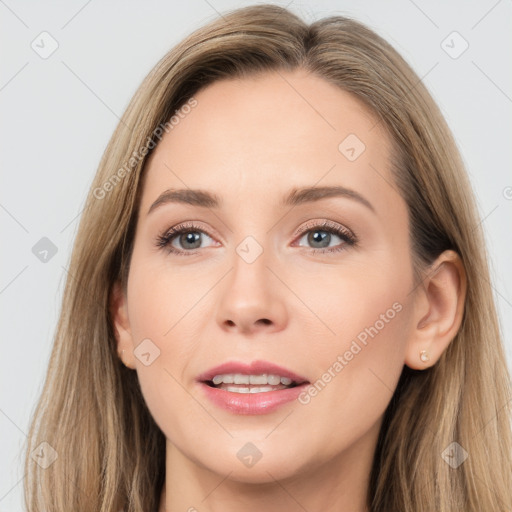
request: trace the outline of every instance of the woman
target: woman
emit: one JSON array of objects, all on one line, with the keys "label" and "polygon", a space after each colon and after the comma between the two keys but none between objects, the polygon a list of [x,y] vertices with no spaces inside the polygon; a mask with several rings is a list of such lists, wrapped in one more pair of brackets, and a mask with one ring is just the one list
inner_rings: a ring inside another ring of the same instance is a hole
[{"label": "woman", "polygon": [[[417,76],[389,44],[357,21],[335,16],[308,25],[283,7],[260,5],[236,10],[190,35],[161,60],[140,86],[105,151],[80,223],[48,375],[32,425],[26,461],[28,510],[133,511],[221,510],[482,511],[504,511],[512,508],[510,381],[491,291],[485,249],[473,195],[453,138],[434,101]],[[52,463],[37,464],[34,450],[44,458],[51,451]]]}]

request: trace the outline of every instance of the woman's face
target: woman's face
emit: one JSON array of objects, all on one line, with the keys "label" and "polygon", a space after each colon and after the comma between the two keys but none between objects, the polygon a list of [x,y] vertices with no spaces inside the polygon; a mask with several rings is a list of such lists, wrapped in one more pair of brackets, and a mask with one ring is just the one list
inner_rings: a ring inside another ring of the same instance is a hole
[{"label": "woman's face", "polygon": [[[180,113],[179,122],[165,134],[147,162],[127,289],[125,333],[134,349],[133,362],[149,409],[168,441],[168,447],[199,466],[239,481],[263,482],[295,475],[335,460],[350,461],[351,468],[367,464],[376,442],[381,420],[402,371],[409,334],[413,279],[406,204],[395,188],[390,170],[390,141],[375,118],[355,97],[303,71],[264,74],[256,78],[216,82],[196,94],[197,105]],[[288,388],[287,371],[300,386]],[[223,382],[216,389],[201,380],[214,380]],[[171,228],[182,227],[185,232],[166,236]],[[253,375],[248,384],[234,374]],[[214,369],[229,362],[234,366]]]}]

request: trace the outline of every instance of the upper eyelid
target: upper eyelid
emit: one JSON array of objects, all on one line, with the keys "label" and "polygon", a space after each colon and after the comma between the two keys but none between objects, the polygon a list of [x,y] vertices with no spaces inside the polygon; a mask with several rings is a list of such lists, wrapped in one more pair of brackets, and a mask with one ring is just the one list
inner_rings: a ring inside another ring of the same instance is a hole
[{"label": "upper eyelid", "polygon": [[341,231],[346,231],[351,234],[355,237],[354,233],[351,229],[344,225],[338,222],[325,219],[323,220],[313,220],[309,221],[295,232],[295,235],[299,235],[310,230],[315,229],[320,229],[325,228],[326,230],[333,229],[337,229]]},{"label": "upper eyelid", "polygon": [[[316,219],[307,221],[299,228],[295,230],[294,235],[298,235],[310,229],[321,228],[338,228],[352,233],[352,230],[346,226],[336,221],[332,221],[327,219]],[[164,235],[174,230],[178,230],[187,229],[200,231],[210,236],[209,229],[205,228],[200,225],[202,221],[184,221],[173,226],[164,231],[163,234]],[[215,232],[217,230],[211,230]]]}]

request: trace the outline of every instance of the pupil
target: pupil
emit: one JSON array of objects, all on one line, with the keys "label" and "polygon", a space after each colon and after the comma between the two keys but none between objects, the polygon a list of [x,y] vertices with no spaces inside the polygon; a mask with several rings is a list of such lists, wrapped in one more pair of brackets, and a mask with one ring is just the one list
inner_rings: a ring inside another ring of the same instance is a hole
[{"label": "pupil", "polygon": [[[323,231],[315,231],[310,233],[309,238],[309,242],[314,243],[320,243],[326,240],[327,238],[327,245],[321,245],[321,247],[327,247],[329,244],[330,233]],[[323,233],[323,235],[321,234],[319,233]]]},{"label": "pupil", "polygon": [[199,233],[195,232],[190,232],[183,235],[182,236],[182,242],[186,242],[183,244],[185,245],[188,243],[192,244],[197,243],[192,247],[188,247],[191,248],[196,248],[200,246],[200,237]]}]

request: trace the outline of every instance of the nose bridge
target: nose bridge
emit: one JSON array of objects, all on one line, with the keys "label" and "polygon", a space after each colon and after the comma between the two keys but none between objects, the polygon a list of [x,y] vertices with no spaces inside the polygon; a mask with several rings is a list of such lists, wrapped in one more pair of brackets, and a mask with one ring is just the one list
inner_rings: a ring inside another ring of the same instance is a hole
[{"label": "nose bridge", "polygon": [[268,289],[269,283],[268,279],[270,273],[267,267],[270,257],[267,248],[263,246],[264,241],[260,242],[252,235],[248,235],[236,246],[232,261],[233,268],[231,278],[230,289],[238,295],[239,299],[248,304],[257,304],[269,298]]}]

